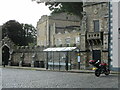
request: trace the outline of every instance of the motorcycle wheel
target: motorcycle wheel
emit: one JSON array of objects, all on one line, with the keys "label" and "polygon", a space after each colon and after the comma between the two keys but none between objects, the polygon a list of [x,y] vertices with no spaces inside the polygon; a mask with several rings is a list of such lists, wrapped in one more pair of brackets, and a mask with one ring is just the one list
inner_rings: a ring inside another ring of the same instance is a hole
[{"label": "motorcycle wheel", "polygon": [[109,75],[110,74],[110,70],[108,68],[105,73],[105,75]]},{"label": "motorcycle wheel", "polygon": [[100,75],[100,71],[101,70],[97,69],[95,71],[95,76],[99,77]]}]

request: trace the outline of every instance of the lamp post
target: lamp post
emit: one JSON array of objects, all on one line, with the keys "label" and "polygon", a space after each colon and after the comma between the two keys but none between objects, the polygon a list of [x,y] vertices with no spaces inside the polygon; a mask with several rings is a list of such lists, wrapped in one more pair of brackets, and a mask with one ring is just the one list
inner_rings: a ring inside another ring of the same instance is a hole
[{"label": "lamp post", "polygon": [[48,52],[46,52],[46,69],[48,69]]},{"label": "lamp post", "polygon": [[80,49],[79,48],[75,51],[77,51],[77,55],[78,63],[78,68],[80,71]]},{"label": "lamp post", "polygon": [[69,59],[68,55],[68,51],[67,50],[65,58],[65,62],[66,64],[65,69],[68,70],[68,59]]}]

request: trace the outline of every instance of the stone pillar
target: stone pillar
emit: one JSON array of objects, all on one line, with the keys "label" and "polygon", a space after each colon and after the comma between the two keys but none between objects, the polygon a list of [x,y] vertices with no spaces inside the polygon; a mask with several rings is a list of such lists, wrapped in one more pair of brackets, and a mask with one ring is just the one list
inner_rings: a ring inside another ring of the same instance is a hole
[{"label": "stone pillar", "polygon": [[36,57],[36,53],[34,53],[32,57],[31,67],[35,67],[35,63]]},{"label": "stone pillar", "polygon": [[22,53],[20,58],[19,65],[21,67],[22,67],[24,59],[24,53]]},{"label": "stone pillar", "polygon": [[34,61],[31,62],[31,67],[34,67]]},{"label": "stone pillar", "polygon": [[22,63],[24,62],[20,61],[19,62],[19,67],[22,67]]},{"label": "stone pillar", "polygon": [[11,66],[12,54],[10,53],[9,61],[8,62],[8,66]]},{"label": "stone pillar", "polygon": [[8,63],[8,66],[11,66],[12,65],[12,61],[13,57],[12,59],[13,53],[13,49],[12,49],[9,51],[10,55]]}]

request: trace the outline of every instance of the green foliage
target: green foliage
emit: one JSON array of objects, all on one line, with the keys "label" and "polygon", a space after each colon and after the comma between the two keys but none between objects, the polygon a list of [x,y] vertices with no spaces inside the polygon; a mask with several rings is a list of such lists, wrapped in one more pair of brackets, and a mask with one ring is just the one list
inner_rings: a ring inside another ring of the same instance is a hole
[{"label": "green foliage", "polygon": [[2,25],[2,37],[3,39],[6,35],[7,36],[17,45],[24,45],[25,43],[23,35],[24,32],[22,28],[22,25],[18,22],[14,20],[11,20]]},{"label": "green foliage", "polygon": [[84,4],[81,2],[46,2],[45,5],[49,6],[49,8],[52,12],[52,14],[57,13],[65,12],[76,15],[80,17],[82,17],[81,11],[82,13],[83,10],[82,5]]},{"label": "green foliage", "polygon": [[36,29],[31,25],[25,24],[21,24],[18,22],[14,20],[9,20],[11,21],[8,21],[4,24],[2,26],[2,38],[6,37],[7,35],[16,45],[21,46],[25,46],[30,44],[28,43],[34,43],[36,40]]},{"label": "green foliage", "polygon": [[81,19],[82,17],[81,11],[82,12],[83,11],[83,7],[81,6],[83,6],[83,2],[55,2],[43,1],[43,2],[39,0],[33,0],[31,1],[36,1],[38,4],[41,3],[45,2],[45,5],[50,7],[48,8],[53,12],[51,14],[57,13],[66,12],[70,14],[73,14],[79,16]]},{"label": "green foliage", "polygon": [[23,28],[24,32],[24,36],[26,40],[28,46],[29,45],[35,45],[36,44],[37,30],[34,28],[35,27],[30,24],[21,24]]}]

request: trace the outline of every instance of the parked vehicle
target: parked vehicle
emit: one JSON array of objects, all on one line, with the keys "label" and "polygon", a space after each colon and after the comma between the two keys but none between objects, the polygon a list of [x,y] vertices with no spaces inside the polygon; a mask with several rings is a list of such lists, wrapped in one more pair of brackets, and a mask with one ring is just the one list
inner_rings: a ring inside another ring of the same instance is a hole
[{"label": "parked vehicle", "polygon": [[103,62],[104,63],[100,63],[100,60],[90,60],[89,63],[97,68],[95,71],[95,74],[98,78],[100,75],[101,74],[109,75],[110,73],[110,71],[107,64]]}]

